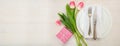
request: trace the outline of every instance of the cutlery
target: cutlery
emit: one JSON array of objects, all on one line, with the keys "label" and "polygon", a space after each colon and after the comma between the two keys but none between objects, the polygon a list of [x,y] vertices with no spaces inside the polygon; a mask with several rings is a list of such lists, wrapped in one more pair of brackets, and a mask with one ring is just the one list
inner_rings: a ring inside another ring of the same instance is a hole
[{"label": "cutlery", "polygon": [[96,40],[97,38],[96,28],[97,18],[97,10],[95,6],[95,8],[93,18],[94,29],[93,32],[93,39]]},{"label": "cutlery", "polygon": [[90,7],[89,9],[88,7],[88,11],[89,21],[89,26],[88,35],[92,34],[91,33],[91,21],[92,11],[92,7]]}]

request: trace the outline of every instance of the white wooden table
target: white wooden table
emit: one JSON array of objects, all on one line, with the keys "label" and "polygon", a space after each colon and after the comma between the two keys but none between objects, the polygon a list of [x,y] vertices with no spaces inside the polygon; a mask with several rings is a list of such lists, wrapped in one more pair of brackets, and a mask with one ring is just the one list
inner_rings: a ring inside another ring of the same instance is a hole
[{"label": "white wooden table", "polygon": [[[73,36],[66,44],[62,44],[60,40],[58,40],[55,36],[58,31],[62,28],[58,26],[55,23],[56,20],[59,19],[58,15],[56,14],[60,11],[64,11],[65,9],[65,4],[71,0],[0,0],[0,46],[76,46],[75,40]],[[120,12],[120,8],[119,3],[120,5],[119,1],[120,2],[119,0],[87,0],[90,1],[89,4],[93,4],[98,3],[96,4],[101,4],[109,9],[112,15],[113,19],[113,25],[111,31],[107,37],[103,39],[94,41],[95,40],[87,40],[88,45],[91,46],[120,46],[120,35],[119,37],[120,33],[120,19],[119,21],[120,17],[119,12]],[[79,1],[81,0],[76,0]]]}]

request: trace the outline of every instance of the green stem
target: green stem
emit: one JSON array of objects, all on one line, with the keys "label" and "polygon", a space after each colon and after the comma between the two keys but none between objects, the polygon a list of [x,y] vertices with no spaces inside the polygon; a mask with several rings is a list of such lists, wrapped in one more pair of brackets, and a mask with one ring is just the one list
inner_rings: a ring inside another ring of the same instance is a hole
[{"label": "green stem", "polygon": [[81,40],[85,45],[86,46],[88,46],[84,38],[80,33],[78,30],[78,29],[75,28],[77,34]]},{"label": "green stem", "polygon": [[75,38],[77,43],[77,46],[82,46],[82,42],[81,44],[80,39],[76,33],[74,33]]}]

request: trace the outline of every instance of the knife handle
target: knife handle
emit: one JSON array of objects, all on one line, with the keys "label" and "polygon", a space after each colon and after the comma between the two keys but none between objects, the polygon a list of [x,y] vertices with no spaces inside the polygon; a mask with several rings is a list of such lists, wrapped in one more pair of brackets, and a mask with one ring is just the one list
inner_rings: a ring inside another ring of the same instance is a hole
[{"label": "knife handle", "polygon": [[93,35],[93,39],[96,40],[97,38],[96,26],[96,24],[94,24],[94,28]]}]

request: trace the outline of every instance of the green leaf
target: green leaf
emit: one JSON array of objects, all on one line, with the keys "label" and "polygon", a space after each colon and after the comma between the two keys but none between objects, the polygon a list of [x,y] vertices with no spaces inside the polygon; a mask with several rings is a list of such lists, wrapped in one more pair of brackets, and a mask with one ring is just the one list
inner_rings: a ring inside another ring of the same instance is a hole
[{"label": "green leaf", "polygon": [[69,18],[63,13],[61,15],[59,12],[59,16],[62,18],[61,21],[66,27],[68,27],[74,34],[75,30],[73,24],[71,23]]},{"label": "green leaf", "polygon": [[[73,16],[74,16],[73,13],[75,12],[72,12],[73,8],[72,10],[68,4],[66,6],[66,12],[68,17],[70,21],[70,24],[71,22],[74,27],[76,25],[75,21],[76,22]],[[74,8],[74,10],[75,10],[75,9]]]},{"label": "green leaf", "polygon": [[58,13],[58,14],[61,18],[61,22],[68,28],[70,29],[71,32],[72,30],[73,34],[75,32],[74,28],[70,22],[68,17],[63,13],[62,14]]},{"label": "green leaf", "polygon": [[66,12],[68,17],[72,17],[72,14],[70,6],[67,4],[66,7]]},{"label": "green leaf", "polygon": [[73,18],[75,21],[75,12],[76,8],[71,9],[69,5],[67,3],[66,8],[66,10],[67,16]]}]

